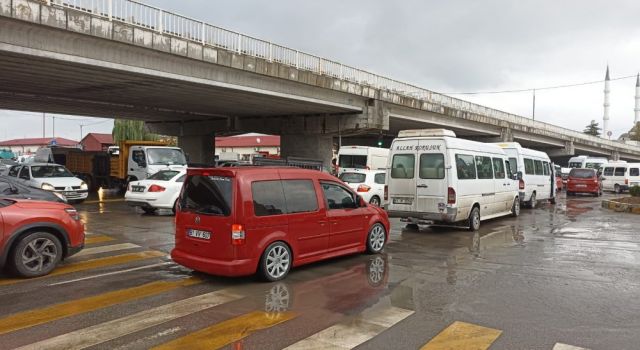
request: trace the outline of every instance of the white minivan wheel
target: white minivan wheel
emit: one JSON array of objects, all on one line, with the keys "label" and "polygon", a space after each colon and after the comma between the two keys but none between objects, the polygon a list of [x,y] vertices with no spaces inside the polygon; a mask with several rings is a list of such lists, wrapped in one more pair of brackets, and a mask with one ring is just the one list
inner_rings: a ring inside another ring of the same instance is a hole
[{"label": "white minivan wheel", "polygon": [[470,231],[478,231],[480,227],[480,220],[481,222],[480,215],[480,211],[478,207],[473,207],[473,208],[469,216],[469,220],[468,227]]},{"label": "white minivan wheel", "polygon": [[519,198],[515,198],[512,206],[511,215],[513,217],[518,217],[520,213],[520,202]]}]

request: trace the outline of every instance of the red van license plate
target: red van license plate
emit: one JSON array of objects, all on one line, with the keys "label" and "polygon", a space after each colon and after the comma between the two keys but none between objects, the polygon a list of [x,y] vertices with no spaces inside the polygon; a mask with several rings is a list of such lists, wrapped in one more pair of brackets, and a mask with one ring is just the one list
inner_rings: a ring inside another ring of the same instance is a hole
[{"label": "red van license plate", "polygon": [[581,188],[587,187],[586,184],[577,184],[576,187],[580,187]]},{"label": "red van license plate", "polygon": [[211,236],[211,232],[207,231],[198,230],[192,229],[188,229],[187,231],[187,235],[190,237],[196,238],[209,240]]}]

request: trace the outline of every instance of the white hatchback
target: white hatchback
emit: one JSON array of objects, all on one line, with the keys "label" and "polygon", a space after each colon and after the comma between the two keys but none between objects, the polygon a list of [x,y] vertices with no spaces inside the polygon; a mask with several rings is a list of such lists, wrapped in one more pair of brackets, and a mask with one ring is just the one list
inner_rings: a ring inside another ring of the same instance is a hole
[{"label": "white hatchback", "polygon": [[179,171],[177,170],[164,170],[156,173],[144,180],[130,182],[125,195],[125,200],[130,206],[139,207],[146,213],[150,214],[155,212],[159,209],[171,209],[175,212],[177,201],[186,176],[186,170]]},{"label": "white hatchback", "polygon": [[382,206],[384,197],[385,180],[386,174],[385,170],[369,170],[351,169],[340,174],[339,178],[366,200],[368,202],[373,205]]}]

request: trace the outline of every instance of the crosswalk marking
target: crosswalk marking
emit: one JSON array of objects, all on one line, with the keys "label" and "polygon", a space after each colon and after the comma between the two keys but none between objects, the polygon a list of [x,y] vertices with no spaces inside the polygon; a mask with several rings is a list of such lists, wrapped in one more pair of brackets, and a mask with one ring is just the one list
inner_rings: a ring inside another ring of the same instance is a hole
[{"label": "crosswalk marking", "polygon": [[79,257],[96,254],[111,252],[130,249],[138,248],[141,246],[131,243],[122,243],[118,244],[89,248],[85,248],[78,253],[73,256],[75,257]]},{"label": "crosswalk marking", "polygon": [[38,309],[22,312],[0,319],[0,335],[22,329],[31,327],[64,318],[88,312],[118,304],[155,295],[183,287],[195,284],[200,283],[200,279],[193,277],[175,281],[158,281],[135,287],[110,292],[94,296],[62,303]]},{"label": "crosswalk marking", "polygon": [[180,349],[191,350],[204,349],[202,350],[217,349],[242,339],[257,331],[271,327],[289,320],[297,316],[292,312],[276,313],[269,313],[262,311],[255,311],[217,324],[153,348],[155,350],[175,350]]},{"label": "crosswalk marking", "polygon": [[288,350],[319,349],[333,349],[338,350],[351,349],[371,339],[415,312],[404,309],[391,306],[375,312],[371,312],[369,316],[364,314],[357,318],[348,322],[343,322],[330,327],[323,330],[286,348]]},{"label": "crosswalk marking", "polygon": [[53,350],[82,349],[93,346],[137,332],[201,311],[223,304],[243,298],[244,297],[229,290],[222,290],[189,298],[124,317],[54,337],[18,348],[22,350],[39,350],[44,349]]},{"label": "crosswalk marking", "polygon": [[552,350],[588,350],[590,349],[574,346],[570,345],[561,343],[556,343],[553,348]]},{"label": "crosswalk marking", "polygon": [[94,234],[90,236],[85,236],[85,244],[95,244],[107,242],[115,240],[115,238],[109,236],[97,234]]},{"label": "crosswalk marking", "polygon": [[119,255],[95,259],[73,263],[58,267],[52,271],[49,275],[37,278],[31,279],[14,278],[0,279],[0,286],[9,285],[32,280],[39,279],[82,271],[104,267],[123,264],[136,261],[165,256],[167,254],[159,251],[144,251],[146,252],[132,253]]},{"label": "crosswalk marking", "polygon": [[152,264],[128,269],[115,271],[96,275],[93,275],[85,277],[49,284],[49,286],[53,286],[73,283],[81,281],[115,275],[120,274],[146,269],[162,266],[174,264],[173,262],[162,262],[160,263]]},{"label": "crosswalk marking", "polygon": [[456,321],[442,331],[421,348],[421,350],[484,350],[488,349],[495,340],[501,335],[502,331],[500,330],[484,327],[464,322]]}]

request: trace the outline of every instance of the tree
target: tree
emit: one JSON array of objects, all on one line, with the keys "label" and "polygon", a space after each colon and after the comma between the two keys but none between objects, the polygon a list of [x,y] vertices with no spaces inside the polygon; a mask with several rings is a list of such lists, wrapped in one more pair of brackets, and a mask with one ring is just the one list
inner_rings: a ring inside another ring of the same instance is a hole
[{"label": "tree", "polygon": [[155,141],[160,139],[160,135],[155,134],[148,132],[144,124],[144,121],[135,120],[119,119],[114,120],[114,125],[112,133],[113,134],[114,142],[118,143],[122,141],[130,140],[149,141]]},{"label": "tree", "polygon": [[592,120],[590,124],[586,126],[586,127],[583,132],[586,134],[596,136],[600,136],[601,134],[600,130],[599,123],[596,123],[595,120]]}]

